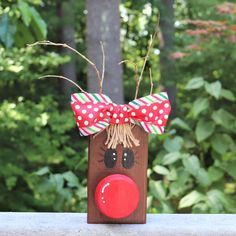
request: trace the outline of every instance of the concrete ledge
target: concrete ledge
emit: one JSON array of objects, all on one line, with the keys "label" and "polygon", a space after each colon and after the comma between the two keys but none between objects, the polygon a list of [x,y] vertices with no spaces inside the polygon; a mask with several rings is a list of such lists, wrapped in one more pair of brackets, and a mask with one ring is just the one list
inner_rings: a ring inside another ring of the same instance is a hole
[{"label": "concrete ledge", "polygon": [[0,213],[0,235],[3,236],[51,236],[92,236],[96,235],[109,236],[121,235],[122,236],[133,236],[137,235],[146,236],[208,236],[236,236],[236,215],[228,214],[215,215],[189,214],[149,214],[147,218],[147,224],[140,225],[136,224],[123,225],[99,224],[86,224],[86,214],[74,213],[13,213],[7,212],[5,213]]}]

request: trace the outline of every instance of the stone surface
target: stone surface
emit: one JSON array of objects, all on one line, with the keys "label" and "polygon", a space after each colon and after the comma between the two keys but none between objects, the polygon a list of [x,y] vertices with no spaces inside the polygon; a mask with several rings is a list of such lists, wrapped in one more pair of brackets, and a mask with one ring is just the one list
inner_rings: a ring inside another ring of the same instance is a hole
[{"label": "stone surface", "polygon": [[92,236],[96,235],[109,236],[123,235],[121,236],[133,236],[137,235],[146,236],[185,236],[183,235],[192,236],[236,236],[236,215],[228,214],[215,215],[190,214],[148,214],[147,220],[147,224],[86,224],[86,214],[72,213],[14,213],[7,212],[5,213],[0,213],[0,236],[42,236],[48,236]]}]

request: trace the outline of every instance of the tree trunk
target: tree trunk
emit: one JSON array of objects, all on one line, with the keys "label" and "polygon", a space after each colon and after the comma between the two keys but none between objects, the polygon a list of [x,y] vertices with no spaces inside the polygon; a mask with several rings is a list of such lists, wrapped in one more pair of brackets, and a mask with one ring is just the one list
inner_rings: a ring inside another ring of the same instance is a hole
[{"label": "tree trunk", "polygon": [[172,116],[175,116],[176,112],[176,75],[174,63],[172,59],[170,57],[171,52],[173,52],[174,46],[174,7],[173,9],[174,0],[161,0],[161,4],[159,8],[160,12],[160,25],[162,34],[163,44],[160,55],[161,78],[163,84],[168,93],[169,97],[172,107]]},{"label": "tree trunk", "polygon": [[[74,27],[75,21],[75,17],[73,9],[75,9],[73,7],[75,4],[74,0],[70,0],[65,2],[63,1],[59,3],[59,16],[61,19],[60,40],[63,43],[65,43],[69,45],[74,48],[76,48],[75,39],[75,31]],[[62,54],[70,56],[71,60],[67,63],[62,65],[60,68],[60,74],[76,82],[76,72],[75,57],[74,53],[67,49],[66,48],[62,48]],[[67,96],[70,97],[71,92],[73,85],[70,83],[64,80],[61,81],[62,89],[63,93]]]},{"label": "tree trunk", "polygon": [[[100,43],[102,41],[104,45],[106,61],[105,59],[105,74],[103,86],[103,93],[107,95],[115,102],[119,103],[123,103],[123,93],[122,72],[122,68],[118,64],[121,60],[120,32],[119,0],[87,0],[86,4],[87,6],[87,54],[88,58],[92,60],[97,66],[100,71],[102,71],[102,55]],[[93,67],[92,68],[89,64],[88,69],[88,90],[91,92],[99,92],[99,82]]]}]

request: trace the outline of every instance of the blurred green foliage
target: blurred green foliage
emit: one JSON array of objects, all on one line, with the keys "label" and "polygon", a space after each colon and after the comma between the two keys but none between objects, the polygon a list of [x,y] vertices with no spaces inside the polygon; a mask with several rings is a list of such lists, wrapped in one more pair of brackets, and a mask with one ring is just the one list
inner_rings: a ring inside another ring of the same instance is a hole
[{"label": "blurred green foliage", "polygon": [[150,137],[150,156],[155,155],[157,142],[161,142],[158,148],[158,154],[154,157],[149,169],[150,181],[150,211],[155,212],[182,212],[205,213],[236,213],[236,176],[235,172],[236,162],[235,128],[236,124],[236,108],[235,103],[236,99],[235,74],[235,60],[234,53],[236,48],[230,37],[236,33],[230,30],[235,23],[236,16],[228,12],[221,14],[217,11],[216,1],[206,8],[210,1],[199,1],[199,3],[194,2],[194,6],[189,10],[201,9],[201,12],[197,12],[190,25],[182,24],[180,19],[176,19],[180,22],[176,32],[176,49],[181,51],[172,55],[176,60],[176,66],[178,74],[177,117],[172,120],[168,126],[169,132],[163,137]]},{"label": "blurred green foliage", "polygon": [[[161,136],[149,135],[149,160],[148,177],[149,181],[148,204],[149,212],[236,213],[236,118],[235,94],[236,48],[232,32],[221,28],[216,32],[210,21],[220,21],[229,26],[235,25],[236,16],[230,12],[221,15],[217,9],[221,1],[185,1],[175,0],[176,27],[175,40],[176,52],[172,55],[175,60],[177,78],[177,114],[168,124],[166,133]],[[0,99],[0,211],[71,211],[82,212],[86,211],[87,139],[79,136],[67,98],[61,94],[58,80],[37,80],[40,75],[57,73],[59,65],[66,63],[69,59],[58,54],[56,48],[24,48],[25,44],[45,38],[48,28],[50,33],[58,23],[55,19],[55,1],[25,1],[5,1],[0,3]],[[123,57],[139,64],[146,52],[149,36],[155,28],[159,1],[139,1],[139,5],[131,1],[123,1],[121,8]],[[159,45],[155,45],[148,64],[152,69],[156,93],[161,89],[161,81],[159,55]],[[127,101],[131,100],[135,91],[135,78],[132,64],[124,64],[124,75],[125,97]],[[84,4],[78,3],[77,9],[81,14],[76,23],[78,50],[85,52],[84,33]],[[149,93],[148,71],[145,72],[139,96]],[[80,66],[77,72],[83,80],[78,83],[86,84],[84,66]],[[202,22],[188,24],[184,23],[184,19],[202,20]],[[53,32],[46,37],[57,42],[57,35]],[[197,30],[194,34],[185,30]]]},{"label": "blurred green foliage", "polygon": [[37,40],[43,39],[46,37],[47,31],[46,23],[42,18],[39,13],[36,9],[34,5],[37,5],[37,1],[31,1],[31,4],[26,1],[18,0],[15,4],[7,1],[1,2],[0,9],[1,18],[0,19],[0,40],[5,46],[7,48],[11,47],[14,43],[15,46],[21,47],[30,42]]}]

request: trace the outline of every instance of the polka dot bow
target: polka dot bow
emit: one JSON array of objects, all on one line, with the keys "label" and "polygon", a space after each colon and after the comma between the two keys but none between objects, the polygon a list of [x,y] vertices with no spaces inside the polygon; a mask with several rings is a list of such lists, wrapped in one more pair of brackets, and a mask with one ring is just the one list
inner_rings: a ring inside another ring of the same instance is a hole
[{"label": "polka dot bow", "polygon": [[74,113],[77,125],[82,136],[90,135],[101,131],[111,124],[123,124],[130,123],[139,124],[146,132],[151,133],[162,134],[168,118],[171,108],[170,103],[168,99],[167,93],[162,92],[158,94],[154,94],[134,100],[124,105],[120,105],[113,103],[109,97],[103,94],[89,93],[75,93],[71,95],[71,107]]}]

